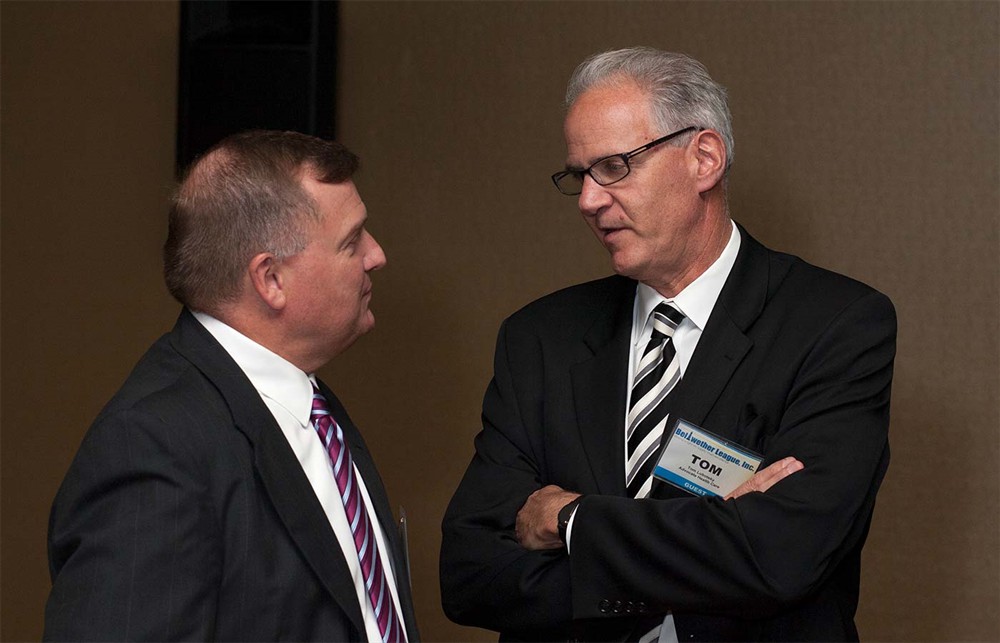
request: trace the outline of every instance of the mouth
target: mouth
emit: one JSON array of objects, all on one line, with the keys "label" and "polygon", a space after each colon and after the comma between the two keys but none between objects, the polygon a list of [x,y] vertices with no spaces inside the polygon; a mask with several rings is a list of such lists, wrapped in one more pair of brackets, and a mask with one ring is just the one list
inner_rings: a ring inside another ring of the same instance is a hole
[{"label": "mouth", "polygon": [[624,230],[628,227],[621,217],[612,215],[607,213],[603,216],[595,216],[590,222],[592,226],[602,237],[616,233]]},{"label": "mouth", "polygon": [[621,227],[598,227],[599,234],[602,241],[606,243],[612,242],[628,229]]}]

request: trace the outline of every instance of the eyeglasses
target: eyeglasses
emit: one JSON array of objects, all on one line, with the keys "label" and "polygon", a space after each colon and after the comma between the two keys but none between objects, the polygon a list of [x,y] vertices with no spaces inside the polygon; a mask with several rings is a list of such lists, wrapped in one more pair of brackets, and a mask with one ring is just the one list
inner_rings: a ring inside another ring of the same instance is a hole
[{"label": "eyeglasses", "polygon": [[602,158],[584,170],[567,170],[555,173],[551,178],[556,187],[562,194],[570,196],[579,195],[582,191],[584,176],[588,175],[599,185],[606,186],[619,182],[628,176],[630,172],[629,160],[652,148],[688,132],[702,129],[695,126],[690,126],[657,139],[631,151]]}]

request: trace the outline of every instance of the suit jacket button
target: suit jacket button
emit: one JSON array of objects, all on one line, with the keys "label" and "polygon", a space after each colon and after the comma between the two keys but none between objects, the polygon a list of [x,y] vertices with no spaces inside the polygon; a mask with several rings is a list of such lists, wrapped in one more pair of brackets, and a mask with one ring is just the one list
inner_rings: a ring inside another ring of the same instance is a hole
[{"label": "suit jacket button", "polygon": [[622,613],[623,606],[622,601],[618,600],[614,601],[614,602],[612,611],[616,614],[618,614]]},{"label": "suit jacket button", "polygon": [[608,613],[611,609],[611,602],[606,599],[599,602],[599,610],[603,613]]},{"label": "suit jacket button", "polygon": [[640,601],[639,601],[636,606],[639,613],[641,614],[646,612],[647,610],[647,606],[644,602]]},{"label": "suit jacket button", "polygon": [[628,614],[634,614],[636,610],[635,602],[631,601],[627,601],[625,604],[625,612]]}]

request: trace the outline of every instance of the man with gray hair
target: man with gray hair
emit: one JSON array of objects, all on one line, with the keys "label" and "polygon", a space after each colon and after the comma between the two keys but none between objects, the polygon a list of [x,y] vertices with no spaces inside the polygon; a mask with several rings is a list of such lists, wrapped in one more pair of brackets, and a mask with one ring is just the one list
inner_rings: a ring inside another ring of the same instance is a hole
[{"label": "man with gray hair", "polygon": [[46,607],[45,640],[416,641],[417,632],[404,553],[382,482],[360,434],[338,400],[314,373],[373,327],[371,273],[386,264],[382,249],[366,229],[367,210],[352,182],[359,159],[340,144],[292,132],[253,131],[231,136],[212,148],[191,167],[175,195],[164,253],[165,278],[170,292],[185,306],[174,328],[152,346],[90,428],[54,501],[49,528],[49,558],[53,587]]},{"label": "man with gray hair", "polygon": [[592,56],[577,68],[566,91],[566,167],[551,177],[559,192],[575,197],[584,220],[610,255],[615,276],[561,290],[528,305],[502,323],[497,344],[494,376],[484,396],[482,430],[475,440],[475,454],[444,518],[441,562],[442,600],[447,616],[459,623],[499,630],[503,640],[775,641],[855,640],[861,551],[888,460],[889,397],[895,346],[895,312],[887,297],[860,283],[766,248],[730,219],[725,181],[733,158],[733,136],[726,94],[699,62],[682,55],[635,47]]}]

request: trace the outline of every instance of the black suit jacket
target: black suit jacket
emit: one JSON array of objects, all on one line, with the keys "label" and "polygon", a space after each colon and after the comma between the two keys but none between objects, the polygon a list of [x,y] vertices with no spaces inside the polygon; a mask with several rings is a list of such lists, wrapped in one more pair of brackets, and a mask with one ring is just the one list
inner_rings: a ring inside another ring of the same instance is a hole
[{"label": "black suit jacket", "polygon": [[[867,286],[763,247],[742,230],[741,249],[683,378],[669,397],[671,419],[682,418],[766,455],[765,465],[791,454],[806,467],[767,491],[727,501],[697,497],[659,483],[651,500],[636,501],[624,497],[624,423],[628,356],[635,281],[613,277],[570,288],[536,301],[506,320],[499,333],[494,377],[486,393],[475,455],[444,517],[441,565],[443,602],[446,613],[456,622],[499,630],[505,639],[635,639],[672,610],[680,640],[838,640],[858,638],[853,619],[858,599],[860,555],[889,456],[887,434],[896,319],[890,300]],[[585,494],[574,519],[570,551],[526,551],[514,538],[515,514],[532,492],[550,483]]]},{"label": "black suit jacket", "polygon": [[[55,499],[49,524],[49,558],[53,587],[46,607],[45,638],[51,640],[98,640],[363,641],[364,627],[356,592],[336,537],[295,455],[267,407],[236,363],[188,311],[183,311],[174,329],[155,343],[90,428]],[[361,436],[336,397],[321,385],[364,479],[387,540],[411,642],[417,639],[408,574],[385,490]]]}]

